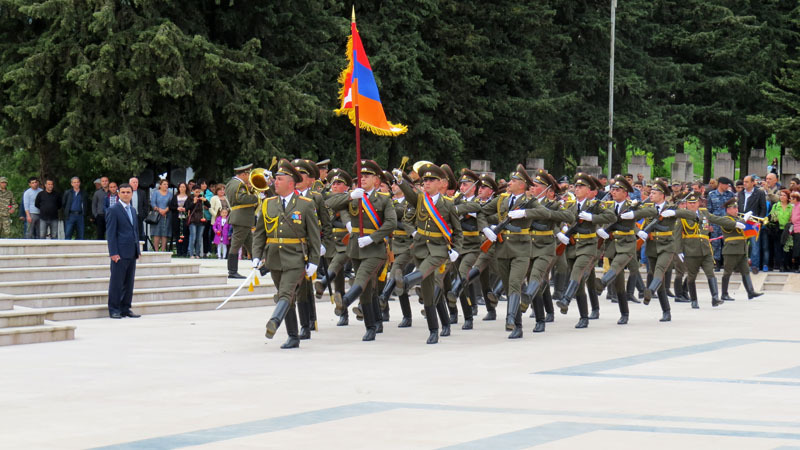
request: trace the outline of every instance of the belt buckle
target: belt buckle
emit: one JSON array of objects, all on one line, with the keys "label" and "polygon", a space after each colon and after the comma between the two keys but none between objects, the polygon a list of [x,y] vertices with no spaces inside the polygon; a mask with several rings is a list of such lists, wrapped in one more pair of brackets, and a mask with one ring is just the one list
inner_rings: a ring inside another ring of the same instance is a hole
[{"label": "belt buckle", "polygon": [[281,244],[283,243],[283,238],[278,238],[278,243]]}]

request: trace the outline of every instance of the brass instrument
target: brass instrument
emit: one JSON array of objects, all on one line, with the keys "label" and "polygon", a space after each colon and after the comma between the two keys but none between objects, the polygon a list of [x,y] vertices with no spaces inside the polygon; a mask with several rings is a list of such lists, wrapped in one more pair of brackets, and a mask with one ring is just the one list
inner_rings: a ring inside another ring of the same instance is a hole
[{"label": "brass instrument", "polygon": [[410,159],[408,156],[403,156],[401,159],[401,163],[399,167],[399,170],[403,172],[407,163]]},{"label": "brass instrument", "polygon": [[[765,224],[771,220],[767,217],[764,217],[750,216],[750,220],[754,220],[759,222],[763,224]],[[738,216],[741,218],[745,218],[743,217],[747,214],[743,213],[739,213]]]},{"label": "brass instrument", "polygon": [[418,171],[423,165],[428,164],[433,164],[433,163],[429,161],[422,160],[413,164],[412,167],[414,172],[419,173]]},{"label": "brass instrument", "polygon": [[256,168],[250,171],[249,178],[249,182],[253,189],[260,192],[266,191],[269,187],[268,181],[270,177],[266,170],[262,168]]}]

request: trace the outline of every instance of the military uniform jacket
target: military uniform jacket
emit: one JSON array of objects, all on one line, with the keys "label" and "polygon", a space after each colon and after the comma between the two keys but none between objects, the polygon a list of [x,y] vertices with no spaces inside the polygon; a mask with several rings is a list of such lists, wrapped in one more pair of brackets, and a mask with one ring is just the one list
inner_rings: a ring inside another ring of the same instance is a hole
[{"label": "military uniform jacket", "polygon": [[465,199],[462,195],[458,195],[454,200],[457,212],[460,218],[461,227],[463,235],[462,254],[480,251],[480,247],[482,239],[481,229],[478,228],[477,213],[481,210],[482,206],[478,201],[478,196],[473,196],[470,200]]},{"label": "military uniform jacket", "polygon": [[[345,211],[333,211],[326,205],[325,210],[329,215],[331,223],[331,229],[333,238],[335,245],[336,253],[345,252],[346,250],[346,246],[343,241],[344,237],[349,234],[346,228],[346,223],[351,221],[351,219]],[[332,257],[333,253],[328,253],[326,257]]]},{"label": "military uniform jacket", "polygon": [[531,225],[531,240],[532,244],[531,253],[531,258],[546,257],[555,256],[556,246],[556,240],[555,235],[560,229],[562,223],[573,220],[574,214],[570,211],[558,201],[554,200],[544,199],[540,204],[551,211],[550,219],[539,219],[534,221]]},{"label": "military uniform jacket", "polygon": [[12,192],[7,189],[0,192],[0,217],[7,218],[11,216],[16,211],[17,207],[17,203]]},{"label": "military uniform jacket", "polygon": [[[617,222],[606,229],[607,233],[612,234],[611,242],[606,250],[606,254],[636,254],[636,245],[638,238],[635,233],[640,229],[636,223],[643,218],[648,216],[649,213],[640,208],[634,211],[634,219],[620,219],[617,214]],[[627,199],[621,206],[619,213],[620,214],[630,211],[633,202]],[[613,211],[616,206],[616,202],[612,202],[609,209]]]},{"label": "military uniform jacket", "polygon": [[[332,231],[332,225],[329,211],[325,203],[324,195],[310,188],[306,192],[306,197],[312,200],[320,220],[321,238],[322,245],[326,246],[326,250],[334,248],[335,244]],[[332,253],[327,256],[331,256],[334,254]]]},{"label": "military uniform jacket", "polygon": [[348,245],[347,252],[348,256],[353,259],[379,258],[383,259],[387,258],[387,245],[385,240],[395,229],[397,225],[397,216],[389,194],[374,189],[371,193],[364,193],[369,194],[368,198],[380,220],[381,225],[377,230],[365,211],[363,215],[363,235],[372,237],[373,243],[361,248],[357,245],[360,236],[359,223],[359,204],[363,201],[360,199],[352,200],[349,193],[336,194],[331,196],[325,203],[334,211],[346,211],[351,218],[352,232]]},{"label": "military uniform jacket", "polygon": [[729,215],[721,216],[709,214],[707,219],[713,224],[718,225],[721,229],[723,234],[724,244],[722,251],[722,255],[743,255],[747,254],[747,240],[744,235],[744,231],[735,227],[738,217],[733,217]]},{"label": "military uniform jacket", "polygon": [[452,248],[461,253],[463,242],[463,238],[460,220],[457,209],[452,199],[440,193],[435,205],[442,218],[450,228],[452,235],[450,241],[442,234],[433,218],[431,218],[424,204],[424,195],[417,192],[405,182],[398,185],[404,193],[407,201],[415,206],[414,224],[416,228],[412,246],[412,254],[416,257],[422,259],[428,255],[440,257],[448,257],[448,251]]},{"label": "military uniform jacket", "polygon": [[[550,210],[544,207],[537,201],[532,199],[526,194],[520,195],[512,209],[516,210],[517,206],[527,203],[524,217],[517,219],[512,219],[502,232],[503,242],[496,242],[493,247],[495,247],[495,257],[505,259],[521,257],[529,258],[531,253],[530,227],[534,220],[547,220],[551,217]],[[490,217],[496,215],[498,223],[504,221],[508,216],[511,193],[503,193],[482,206],[477,219],[479,229],[482,230],[488,226]]]},{"label": "military uniform jacket", "polygon": [[229,214],[229,222],[233,225],[252,227],[254,222],[254,218],[259,201],[258,196],[250,192],[244,182],[237,177],[234,177],[226,184],[225,191],[231,210]]},{"label": "military uniform jacket", "polygon": [[254,238],[253,255],[264,260],[267,268],[276,271],[291,269],[304,268],[307,261],[317,264],[320,257],[320,236],[319,219],[315,208],[311,199],[294,194],[288,203],[284,212],[280,196],[271,197],[264,201],[257,217],[257,224]]},{"label": "military uniform jacket", "polygon": [[[675,224],[677,220],[677,211],[675,216],[661,219],[657,225],[650,231],[649,243],[655,243],[655,245],[647,245],[647,253],[650,255],[666,252],[676,252],[674,234]],[[646,218],[644,225],[645,228],[652,220],[658,220],[659,213],[654,203],[645,203],[641,209],[642,217]],[[673,207],[670,203],[665,201],[662,208],[663,210]]]},{"label": "military uniform jacket", "polygon": [[401,199],[392,199],[393,204],[397,218],[397,226],[392,235],[392,240],[391,249],[394,255],[398,255],[409,251],[413,240],[412,235],[415,230],[414,224],[415,212],[415,207],[408,202],[406,198]]},{"label": "military uniform jacket", "polygon": [[707,210],[704,208],[695,213],[687,209],[681,209],[676,211],[676,223],[675,227],[676,253],[683,253],[685,257],[703,257],[714,254],[709,239],[709,231],[705,229],[706,218]]},{"label": "military uniform jacket", "polygon": [[[608,208],[608,203],[599,201],[594,199],[590,200],[586,199],[581,208],[577,201],[568,208],[572,212],[570,223],[575,223],[576,227],[574,233],[571,237],[575,241],[575,245],[568,246],[567,251],[567,257],[572,258],[585,255],[596,255],[597,251],[597,236],[596,234],[597,226],[614,223],[617,218],[613,208]],[[583,222],[579,224],[579,214],[584,211],[591,211],[594,219],[590,222]]]}]

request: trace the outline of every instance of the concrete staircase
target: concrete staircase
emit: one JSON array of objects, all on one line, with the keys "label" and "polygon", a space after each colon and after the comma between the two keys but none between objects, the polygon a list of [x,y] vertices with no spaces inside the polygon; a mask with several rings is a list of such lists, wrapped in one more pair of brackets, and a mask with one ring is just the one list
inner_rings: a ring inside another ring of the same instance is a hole
[{"label": "concrete staircase", "polygon": [[[0,345],[9,345],[74,339],[76,326],[64,325],[53,321],[108,317],[108,287],[110,272],[106,241],[0,240]],[[137,263],[133,307],[135,312],[145,315],[162,313],[207,310],[214,309],[235,290],[236,285],[228,284],[226,273],[212,274],[200,274],[200,262],[189,260],[172,262],[170,253],[156,252],[144,252]],[[273,305],[274,290],[271,277],[261,277],[261,283],[251,292],[243,288],[224,308],[234,308]]]},{"label": "concrete staircase", "polygon": [[[756,291],[769,292],[796,292],[800,286],[800,274],[779,272],[771,271],[773,272],[761,272],[755,275],[751,274],[751,278]],[[731,295],[740,290],[743,297],[745,290],[739,273],[734,273],[731,277],[729,285],[729,292]],[[699,290],[708,290],[708,282],[704,274],[701,270],[696,279],[696,284]],[[721,282],[723,271],[714,272],[721,290]],[[604,271],[598,267],[595,273],[598,278],[602,277]],[[643,267],[640,271],[641,276],[645,281],[647,275],[646,271]],[[628,276],[626,272],[626,281]]]}]

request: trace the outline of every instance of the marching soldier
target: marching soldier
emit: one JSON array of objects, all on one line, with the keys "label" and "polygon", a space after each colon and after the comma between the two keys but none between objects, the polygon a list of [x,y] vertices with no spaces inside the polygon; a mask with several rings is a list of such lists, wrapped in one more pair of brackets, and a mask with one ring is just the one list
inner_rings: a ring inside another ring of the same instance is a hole
[{"label": "marching soldier", "polygon": [[707,209],[700,210],[699,195],[692,193],[686,197],[686,209],[679,209],[675,215],[679,219],[675,231],[677,256],[680,261],[684,262],[692,308],[699,309],[696,285],[695,281],[700,268],[702,268],[707,278],[712,299],[712,306],[716,307],[724,302],[719,299],[719,292],[716,278],[714,274],[714,267],[713,250],[710,244],[707,217]]},{"label": "marching soldier", "polygon": [[[567,246],[565,253],[568,261],[572,267],[569,282],[561,298],[556,301],[563,315],[567,313],[569,304],[573,296],[577,296],[580,319],[574,328],[587,328],[589,319],[587,300],[584,283],[588,277],[588,271],[594,271],[597,254],[597,226],[613,223],[616,219],[613,210],[605,208],[603,203],[596,200],[588,200],[591,191],[599,190],[590,175],[583,173],[578,173],[575,180],[575,190],[576,202],[573,207],[573,221],[572,235],[568,236],[562,232],[557,233],[557,237],[561,243]],[[572,238],[576,244],[570,246]]]},{"label": "marching soldier", "polygon": [[13,193],[7,189],[7,184],[8,182],[6,177],[0,177],[0,238],[6,238],[10,237],[11,229],[11,216],[15,213],[18,206]]},{"label": "marching soldier", "polygon": [[360,297],[360,308],[363,314],[366,331],[362,341],[374,341],[377,331],[376,305],[374,305],[374,291],[378,275],[388,256],[385,240],[396,227],[397,219],[389,194],[379,191],[382,173],[380,167],[373,160],[361,160],[361,187],[355,189],[348,194],[339,194],[330,197],[325,203],[334,211],[346,211],[353,221],[358,221],[359,210],[363,209],[363,228],[349,222],[345,225],[351,232],[347,251],[355,269],[355,277],[350,288],[344,296],[335,293],[336,314],[341,316],[346,308]]},{"label": "marching soldier", "polygon": [[330,161],[329,159],[325,159],[314,164],[317,169],[317,178],[314,183],[312,187],[316,192],[324,193],[329,185],[328,177]]},{"label": "marching soldier", "polygon": [[249,175],[253,165],[249,164],[234,169],[235,175],[226,185],[225,192],[231,210],[228,219],[232,229],[231,245],[229,250],[227,262],[228,272],[228,278],[239,279],[246,278],[238,273],[238,266],[239,250],[244,247],[249,254],[252,244],[252,230],[256,209],[259,203],[259,197],[250,190]]},{"label": "marching soldier", "polygon": [[277,290],[275,311],[266,326],[266,337],[272,339],[284,319],[289,339],[280,347],[284,349],[299,347],[299,342],[297,318],[294,306],[300,284],[306,277],[310,278],[315,274],[317,266],[314,262],[319,261],[320,237],[319,220],[312,200],[295,194],[295,185],[302,181],[301,174],[285,159],[280,162],[275,176],[274,191],[277,195],[264,201],[258,215],[254,243],[253,267],[258,267],[263,263],[269,270]]},{"label": "marching soldier", "polygon": [[[345,224],[350,222],[350,216],[344,211],[332,211],[326,207],[331,219],[331,229],[334,245],[335,254],[331,257],[331,251],[326,252],[326,258],[329,258],[327,273],[315,280],[314,284],[316,299],[321,298],[325,290],[332,282],[336,292],[344,296],[344,283],[343,268],[349,260],[346,251],[347,245],[344,241],[349,234]],[[345,171],[335,167],[328,173],[327,182],[331,195],[347,193],[352,184],[352,177]],[[349,315],[345,308],[340,317],[337,326],[345,326],[349,324]]]},{"label": "marching soldier", "polygon": [[[403,278],[403,288],[405,292],[412,286],[421,283],[421,291],[425,314],[430,334],[427,343],[432,344],[438,343],[439,335],[436,306],[444,295],[436,295],[435,271],[444,272],[448,258],[450,262],[457,260],[462,244],[462,236],[460,222],[456,208],[451,198],[441,194],[442,183],[448,184],[447,176],[443,168],[427,162],[418,168],[418,174],[423,182],[423,192],[417,193],[403,182],[401,177],[395,176],[408,201],[416,206],[415,219],[416,230],[414,234],[412,249],[416,270]],[[443,292],[443,287],[439,286],[439,293]]]},{"label": "marching soldier", "polygon": [[744,234],[746,223],[753,214],[747,213],[739,220],[737,199],[735,197],[726,201],[724,205],[726,212],[726,216],[717,216],[710,213],[708,217],[710,222],[721,227],[724,239],[722,253],[724,260],[724,270],[722,280],[722,300],[733,301],[734,299],[728,295],[728,288],[730,277],[734,271],[738,271],[741,275],[743,283],[748,295],[748,300],[758,297],[764,294],[755,291],[750,274],[748,259],[747,239]]}]

